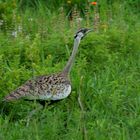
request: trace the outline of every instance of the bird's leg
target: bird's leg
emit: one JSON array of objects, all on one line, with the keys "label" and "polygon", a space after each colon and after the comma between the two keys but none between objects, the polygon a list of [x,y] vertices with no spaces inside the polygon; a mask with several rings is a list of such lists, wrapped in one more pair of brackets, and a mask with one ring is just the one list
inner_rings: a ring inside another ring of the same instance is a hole
[{"label": "bird's leg", "polygon": [[29,123],[33,115],[37,112],[44,108],[44,106],[40,105],[41,106],[37,106],[37,104],[35,103],[37,103],[35,99],[34,104],[35,109],[30,112],[29,113],[27,117],[26,127],[27,126],[29,126]]},{"label": "bird's leg", "polygon": [[62,100],[50,100],[48,104],[49,105],[51,105],[61,101]]},{"label": "bird's leg", "polygon": [[43,107],[44,109],[46,105],[46,101],[44,100],[37,100],[38,104],[39,102]]},{"label": "bird's leg", "polygon": [[[43,106],[43,108],[44,108],[46,104],[46,101],[44,100],[37,100],[35,101]],[[25,101],[29,101],[33,102],[35,100],[24,99]]]},{"label": "bird's leg", "polygon": [[[27,117],[27,121],[26,126],[30,126],[29,125],[30,120],[34,114],[40,110],[45,108],[46,106],[53,105],[53,104],[58,102],[62,100],[52,100],[48,101],[40,100],[34,100],[36,101],[32,100],[25,100],[28,101],[34,101],[35,109],[31,111]],[[38,107],[36,106],[37,104],[35,103],[39,102],[41,105],[42,106]]]}]

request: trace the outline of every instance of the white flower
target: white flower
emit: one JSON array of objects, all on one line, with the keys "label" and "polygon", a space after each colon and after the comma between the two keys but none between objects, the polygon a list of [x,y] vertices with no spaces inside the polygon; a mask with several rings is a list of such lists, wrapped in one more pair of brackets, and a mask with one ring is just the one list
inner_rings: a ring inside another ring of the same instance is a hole
[{"label": "white flower", "polygon": [[16,38],[17,36],[17,31],[12,31],[12,34],[11,35]]},{"label": "white flower", "polygon": [[84,18],[76,18],[76,22],[81,22],[83,19]]}]

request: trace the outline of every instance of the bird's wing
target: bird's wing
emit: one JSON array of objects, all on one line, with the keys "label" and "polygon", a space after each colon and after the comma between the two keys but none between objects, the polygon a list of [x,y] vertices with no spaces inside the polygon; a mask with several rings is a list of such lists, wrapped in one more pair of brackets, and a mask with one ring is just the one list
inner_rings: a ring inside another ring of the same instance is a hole
[{"label": "bird's wing", "polygon": [[4,98],[4,101],[10,101],[17,100],[17,99],[25,97],[25,98],[29,96],[32,97],[38,96],[38,94],[41,94],[44,89],[45,91],[48,87],[48,82],[52,81],[51,80],[49,77],[51,76],[38,76],[40,77],[36,77],[31,80],[29,80],[22,85],[14,91],[12,92]]},{"label": "bird's wing", "polygon": [[39,99],[39,96],[45,96],[45,98],[48,98],[52,95],[50,95],[53,85],[57,85],[61,83],[66,83],[66,85],[69,81],[64,77],[58,74],[51,74],[53,75],[46,76],[42,76],[36,77],[31,80],[29,80],[22,85],[14,91],[12,92],[4,98],[4,101],[11,101],[16,100],[22,98],[35,99]]}]

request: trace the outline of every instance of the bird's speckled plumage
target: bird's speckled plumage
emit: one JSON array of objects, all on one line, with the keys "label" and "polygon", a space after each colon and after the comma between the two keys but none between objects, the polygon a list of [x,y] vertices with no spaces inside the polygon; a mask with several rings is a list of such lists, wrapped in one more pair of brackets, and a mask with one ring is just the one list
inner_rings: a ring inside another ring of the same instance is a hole
[{"label": "bird's speckled plumage", "polygon": [[72,64],[74,61],[79,44],[81,40],[90,30],[86,28],[82,28],[75,34],[74,39],[74,45],[72,53],[63,71],[57,74],[54,74],[47,76],[46,75],[33,78],[32,80],[28,80],[25,84],[21,85],[19,88],[12,92],[4,98],[4,101],[11,101],[23,98],[31,100],[52,100],[58,100],[66,98],[70,93],[71,91],[71,86],[69,78],[68,77],[70,76],[68,76],[71,70]]},{"label": "bird's speckled plumage", "polygon": [[16,100],[20,98],[25,98],[33,100],[33,99],[50,100],[57,100],[65,98],[70,94],[71,90],[71,85],[67,75],[62,73],[58,73],[60,74],[53,74],[49,76],[40,76],[35,78],[31,80],[28,80],[25,84],[21,86],[17,89],[9,94],[9,95],[5,97],[5,101],[9,101]]}]

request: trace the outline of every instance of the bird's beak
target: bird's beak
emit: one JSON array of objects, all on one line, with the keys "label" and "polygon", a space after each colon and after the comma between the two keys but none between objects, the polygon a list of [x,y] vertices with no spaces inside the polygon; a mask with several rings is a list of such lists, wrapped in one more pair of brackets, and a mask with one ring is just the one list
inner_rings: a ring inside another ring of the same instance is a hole
[{"label": "bird's beak", "polygon": [[87,29],[89,30],[86,32],[87,35],[88,33],[93,31],[93,29]]}]

